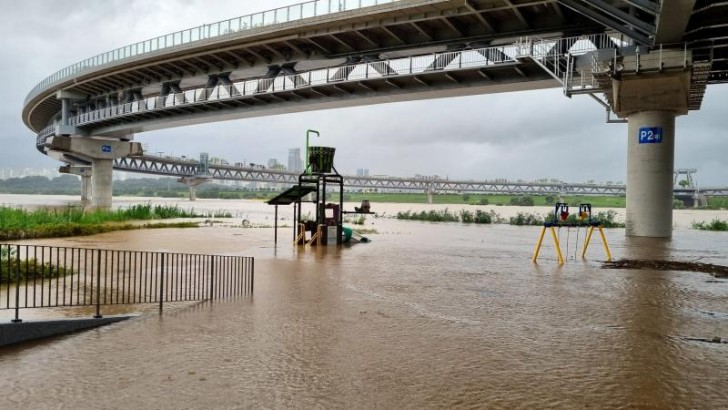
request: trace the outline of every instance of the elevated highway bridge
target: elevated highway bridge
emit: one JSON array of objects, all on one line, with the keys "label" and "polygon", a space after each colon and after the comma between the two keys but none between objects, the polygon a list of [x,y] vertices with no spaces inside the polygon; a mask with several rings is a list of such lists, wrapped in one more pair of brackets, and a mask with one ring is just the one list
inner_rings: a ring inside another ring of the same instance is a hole
[{"label": "elevated highway bridge", "polygon": [[604,106],[608,121],[629,121],[627,235],[670,237],[675,117],[700,108],[706,86],[728,80],[728,2],[697,0],[317,0],[183,30],[100,54],[58,71],[39,83],[27,96],[22,115],[24,123],[35,133],[37,149],[68,164],[93,163],[93,206],[111,206],[111,177],[114,159],[141,155],[141,147],[133,141],[135,133],[198,123],[378,103],[561,87],[566,95],[588,94]]}]

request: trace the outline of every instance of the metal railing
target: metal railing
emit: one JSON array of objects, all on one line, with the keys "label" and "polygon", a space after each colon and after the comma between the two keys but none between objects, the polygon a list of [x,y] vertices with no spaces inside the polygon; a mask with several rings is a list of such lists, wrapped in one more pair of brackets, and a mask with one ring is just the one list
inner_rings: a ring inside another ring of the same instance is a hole
[{"label": "metal railing", "polygon": [[329,84],[429,73],[435,71],[451,71],[484,67],[506,63],[515,63],[521,58],[528,57],[538,62],[561,82],[567,74],[560,58],[567,55],[576,56],[595,51],[599,47],[618,44],[619,38],[604,34],[553,39],[541,39],[525,38],[513,44],[508,45],[423,55],[373,62],[366,62],[315,70],[271,78],[236,81],[228,85],[219,85],[212,88],[200,87],[166,95],[154,95],[138,101],[119,104],[83,113],[70,118],[70,125],[81,126],[106,119],[128,117],[141,112],[228,100],[251,96],[308,88]]},{"label": "metal railing", "polygon": [[[597,34],[554,39],[524,38],[513,44],[508,45],[423,55],[373,62],[366,62],[320,69],[272,78],[244,79],[229,84],[207,88],[203,86],[164,96],[157,94],[132,102],[122,103],[78,114],[68,119],[70,126],[82,126],[111,119],[124,118],[151,111],[237,99],[285,91],[297,90],[325,85],[430,73],[438,71],[453,71],[486,67],[508,63],[513,64],[524,58],[530,58],[566,86],[574,88],[573,77],[575,71],[589,82],[580,84],[584,89],[594,89],[593,81],[582,72],[573,68],[563,57],[570,58],[586,54],[604,47],[620,47],[627,43],[619,37],[607,34]],[[52,124],[39,134],[37,145],[41,147],[52,129]]]},{"label": "metal railing", "polygon": [[177,46],[194,42],[233,34],[239,32],[321,16],[368,7],[400,1],[401,0],[315,0],[266,11],[242,16],[168,34],[126,46],[94,56],[60,70],[45,79],[33,88],[25,100],[25,104],[57,82],[107,64]]},{"label": "metal railing", "polygon": [[101,317],[101,306],[137,304],[159,304],[160,312],[165,302],[178,302],[222,299],[252,294],[254,282],[254,258],[247,257],[94,249],[28,245],[0,244],[0,310],[15,310],[15,321],[20,321],[19,309],[69,307],[95,307],[95,317]]},{"label": "metal railing", "polygon": [[334,84],[407,75],[415,75],[440,71],[450,71],[485,67],[505,63],[515,63],[517,52],[515,45],[503,46],[417,56],[374,62],[360,63],[315,70],[271,78],[238,81],[228,85],[219,85],[213,88],[200,87],[165,96],[155,95],[138,101],[120,104],[79,114],[69,119],[69,124],[73,126],[81,126],[102,120],[132,116],[138,113],[216,101],[230,100],[245,97],[313,87],[329,84]]},{"label": "metal railing", "polygon": [[622,34],[593,34],[573,37],[553,39],[529,38],[523,39],[516,44],[519,51],[519,56],[530,57],[539,63],[557,79],[565,85],[569,84],[573,78],[575,71],[583,78],[589,69],[574,70],[571,57],[581,56],[602,49],[612,49],[617,50],[628,46],[628,40]]}]

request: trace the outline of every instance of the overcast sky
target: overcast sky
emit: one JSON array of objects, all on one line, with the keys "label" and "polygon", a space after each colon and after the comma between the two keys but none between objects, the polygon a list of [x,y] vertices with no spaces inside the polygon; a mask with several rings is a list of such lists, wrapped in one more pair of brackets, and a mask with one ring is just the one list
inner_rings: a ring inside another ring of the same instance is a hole
[{"label": "overcast sky", "polygon": [[[559,89],[398,103],[223,122],[137,134],[136,140],[146,144],[150,152],[197,157],[202,151],[236,162],[266,163],[271,157],[286,164],[288,148],[304,146],[306,129],[320,130],[321,136],[314,144],[337,147],[336,166],[341,173],[354,174],[357,168],[368,168],[372,175],[411,176],[417,174],[446,176],[452,179],[521,179],[556,178],[569,182],[626,180],[626,124],[605,124],[605,113],[602,107],[586,96],[564,97]],[[225,19],[295,3],[290,0],[22,0],[0,0],[0,10],[4,23],[0,27],[0,72],[4,81],[0,112],[0,167],[56,167],[57,162],[38,153],[34,147],[35,135],[22,124],[21,116],[22,104],[26,95],[36,84],[55,71],[96,54],[160,35]],[[698,168],[697,181],[701,186],[728,185],[728,141],[726,137],[728,86],[712,86],[707,90],[702,110],[677,119],[676,168]]]}]

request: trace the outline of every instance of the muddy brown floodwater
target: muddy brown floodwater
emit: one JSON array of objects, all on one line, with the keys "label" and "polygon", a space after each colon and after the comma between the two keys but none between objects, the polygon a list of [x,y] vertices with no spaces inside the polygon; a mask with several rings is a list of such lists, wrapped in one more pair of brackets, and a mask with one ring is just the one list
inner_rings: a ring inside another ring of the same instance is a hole
[{"label": "muddy brown floodwater", "polygon": [[[254,297],[168,309],[161,317],[152,310],[131,321],[92,331],[0,350],[0,408],[144,409],[319,408],[728,408],[728,344],[705,342],[728,338],[728,281],[701,272],[601,269],[604,254],[599,239],[594,240],[586,261],[574,258],[576,231],[562,228],[559,236],[570,241],[567,264],[559,268],[550,242],[546,242],[537,265],[529,260],[540,228],[436,224],[368,218],[366,227],[378,230],[371,242],[347,248],[295,249],[289,242],[290,230],[280,230],[281,242],[274,248],[272,229],[217,225],[191,230],[162,230],[112,233],[89,237],[35,242],[56,245],[224,254],[257,257]],[[623,229],[606,231],[615,258],[688,261],[728,265],[728,234],[677,228],[671,241],[625,238]],[[241,205],[247,213],[236,218],[271,220],[257,205]]]}]

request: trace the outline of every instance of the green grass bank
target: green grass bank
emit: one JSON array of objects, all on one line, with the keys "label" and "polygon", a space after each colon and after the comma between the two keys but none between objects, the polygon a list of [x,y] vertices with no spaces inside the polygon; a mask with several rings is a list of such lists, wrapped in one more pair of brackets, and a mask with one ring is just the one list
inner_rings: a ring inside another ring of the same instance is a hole
[{"label": "green grass bank", "polygon": [[0,207],[0,240],[33,239],[59,237],[82,236],[114,231],[150,228],[183,227],[198,227],[196,222],[153,223],[141,224],[131,222],[184,218],[190,218],[201,217],[193,212],[183,210],[176,206],[153,206],[149,204],[140,204],[127,208],[111,211],[98,210],[89,212],[75,208],[28,210]]}]

